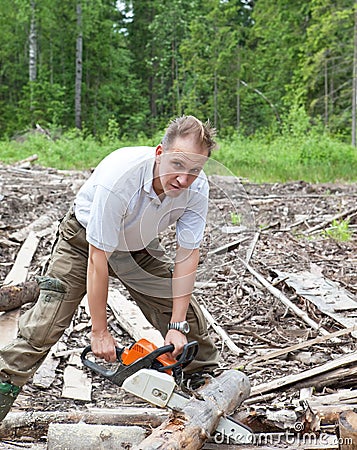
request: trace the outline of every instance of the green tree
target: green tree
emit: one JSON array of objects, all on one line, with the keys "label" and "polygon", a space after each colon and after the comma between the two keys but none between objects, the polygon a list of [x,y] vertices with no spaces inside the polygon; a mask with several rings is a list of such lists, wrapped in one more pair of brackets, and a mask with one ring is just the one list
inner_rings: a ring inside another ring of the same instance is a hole
[{"label": "green tree", "polygon": [[246,63],[248,85],[257,89],[268,99],[270,103],[256,93],[249,98],[253,108],[250,121],[254,124],[255,129],[268,126],[276,122],[277,117],[274,109],[282,115],[286,105],[288,109],[294,101],[294,93],[291,86],[295,69],[298,65],[301,48],[306,38],[306,29],[309,23],[309,0],[297,0],[293,2],[286,0],[277,0],[273,2],[269,0],[260,0],[255,3],[252,13],[254,23],[249,38],[249,56]]},{"label": "green tree", "polygon": [[310,17],[306,40],[301,49],[301,55],[295,81],[297,94],[302,104],[305,105],[311,117],[321,117],[328,128],[332,131],[337,131],[350,129],[351,121],[352,77],[353,68],[354,4],[349,0],[337,0],[333,2],[326,0],[312,0],[311,5]]},{"label": "green tree", "polygon": [[201,3],[199,10],[200,14],[193,18],[190,24],[190,35],[183,42],[180,48],[183,60],[181,75],[183,90],[181,101],[183,111],[194,112],[204,118],[210,118],[219,129],[226,129],[237,126],[237,116],[242,107],[240,100],[240,80],[244,73],[245,46],[247,31],[251,25],[250,20],[250,2],[236,0],[226,1],[211,0]]}]

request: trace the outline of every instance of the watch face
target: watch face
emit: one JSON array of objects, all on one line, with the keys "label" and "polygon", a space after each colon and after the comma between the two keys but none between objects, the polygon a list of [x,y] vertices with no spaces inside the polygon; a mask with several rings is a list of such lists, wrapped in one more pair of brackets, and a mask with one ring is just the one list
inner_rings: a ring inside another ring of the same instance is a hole
[{"label": "watch face", "polygon": [[182,323],[182,330],[184,333],[188,333],[190,330],[190,329],[189,325],[187,321],[186,321]]}]

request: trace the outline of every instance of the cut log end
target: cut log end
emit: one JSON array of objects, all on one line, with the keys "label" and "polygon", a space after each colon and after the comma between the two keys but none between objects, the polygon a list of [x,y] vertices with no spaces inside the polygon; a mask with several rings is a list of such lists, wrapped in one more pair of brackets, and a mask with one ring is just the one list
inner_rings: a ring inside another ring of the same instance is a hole
[{"label": "cut log end", "polygon": [[22,306],[24,304],[34,302],[36,301],[39,295],[39,287],[37,282],[33,281],[21,283],[17,285],[3,286],[0,289],[0,312],[9,311],[15,309]]},{"label": "cut log end", "polygon": [[338,426],[339,430],[339,437],[340,437],[339,441],[340,445],[339,450],[357,450],[357,413],[351,410],[350,411],[346,411],[340,414]]}]

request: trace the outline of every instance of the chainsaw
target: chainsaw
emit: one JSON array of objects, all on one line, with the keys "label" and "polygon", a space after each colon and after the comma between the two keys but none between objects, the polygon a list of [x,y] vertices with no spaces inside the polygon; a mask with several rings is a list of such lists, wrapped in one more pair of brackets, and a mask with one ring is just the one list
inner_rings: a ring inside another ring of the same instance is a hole
[{"label": "chainsaw", "polygon": [[[193,393],[188,394],[187,390],[182,392],[178,389],[182,382],[182,369],[193,361],[198,351],[198,343],[194,341],[187,343],[178,359],[174,359],[170,354],[174,349],[173,344],[159,347],[145,339],[141,339],[127,348],[116,348],[117,361],[118,365],[114,370],[108,369],[86,357],[91,351],[91,346],[87,346],[81,354],[83,364],[97,374],[109,380],[116,385],[121,387],[126,391],[158,407],[180,410],[189,402]],[[217,435],[237,444],[246,444],[252,442],[252,430],[228,416],[220,418],[216,431]]]}]

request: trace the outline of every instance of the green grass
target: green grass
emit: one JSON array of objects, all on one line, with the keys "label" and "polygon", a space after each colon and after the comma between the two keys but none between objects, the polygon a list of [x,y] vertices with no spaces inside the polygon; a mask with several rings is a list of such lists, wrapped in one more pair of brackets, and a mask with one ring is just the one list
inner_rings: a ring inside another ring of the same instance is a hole
[{"label": "green grass", "polygon": [[[211,159],[206,168],[207,174],[235,175],[253,182],[284,182],[298,180],[303,180],[307,182],[357,182],[357,149],[327,135],[315,131],[307,134],[285,133],[281,135],[264,135],[248,138],[238,135],[220,141],[218,150],[214,151]],[[53,167],[60,169],[87,169],[96,166],[101,159],[111,152],[120,147],[138,145],[146,145],[155,146],[160,140],[159,136],[154,139],[147,139],[143,136],[131,140],[127,139],[119,140],[104,139],[100,142],[92,137],[85,137],[79,133],[75,131],[64,134],[60,139],[52,140],[40,135],[28,135],[22,142],[16,141],[0,141],[0,161],[11,164],[35,154],[39,155],[36,164]]]},{"label": "green grass", "polygon": [[292,137],[278,136],[270,142],[262,137],[251,139],[236,136],[231,139],[222,142],[218,151],[214,152],[213,157],[220,166],[220,171],[224,173],[224,168],[235,175],[256,182],[284,182],[298,180],[317,183],[322,182],[335,182],[339,181],[350,182],[357,181],[357,149],[326,136],[320,136]]}]

